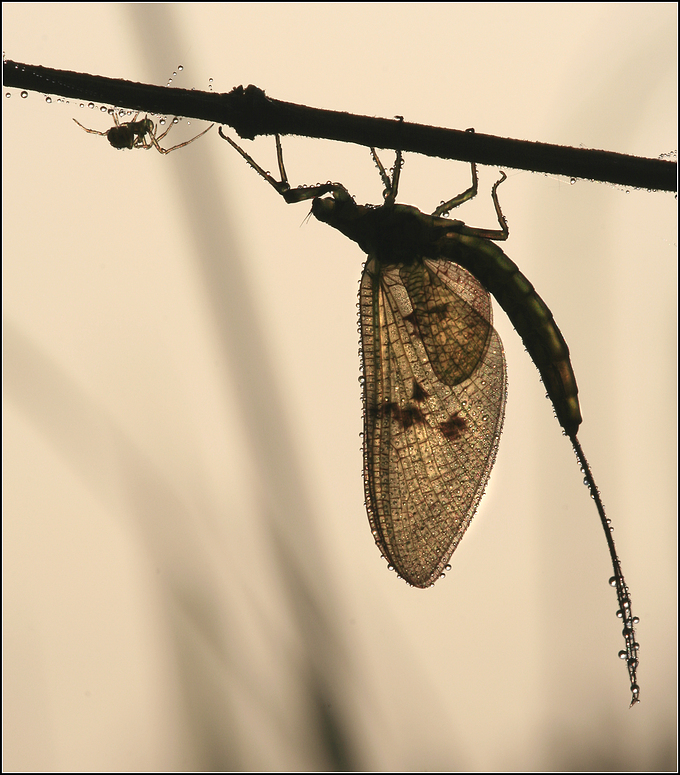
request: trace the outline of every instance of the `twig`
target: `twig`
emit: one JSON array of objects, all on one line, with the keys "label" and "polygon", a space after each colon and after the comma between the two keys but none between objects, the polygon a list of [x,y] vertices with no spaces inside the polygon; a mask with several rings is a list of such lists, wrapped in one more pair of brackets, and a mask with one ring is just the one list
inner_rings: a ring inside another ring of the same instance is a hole
[{"label": "twig", "polygon": [[298,135],[349,142],[370,147],[399,149],[431,156],[593,180],[653,190],[677,191],[677,163],[665,160],[642,158],[611,152],[546,144],[410,123],[399,120],[359,116],[342,112],[317,109],[272,99],[256,86],[238,87],[224,94],[156,86],[6,61],[3,65],[4,86],[108,104],[149,113],[189,117],[232,126],[242,138],[252,139],[259,135]]}]

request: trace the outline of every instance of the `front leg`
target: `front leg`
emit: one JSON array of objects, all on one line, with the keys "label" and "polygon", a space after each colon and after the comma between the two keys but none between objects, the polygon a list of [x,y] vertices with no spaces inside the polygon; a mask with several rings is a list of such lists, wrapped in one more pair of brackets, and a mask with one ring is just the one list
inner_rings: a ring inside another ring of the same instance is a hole
[{"label": "front leg", "polygon": [[292,189],[289,184],[283,160],[282,148],[279,135],[276,133],[277,158],[281,181],[277,180],[257,164],[251,156],[230,138],[224,134],[220,126],[218,130],[221,137],[229,143],[261,177],[265,179],[284,199],[288,203],[295,203],[319,197],[329,193],[343,192],[348,195],[347,190],[341,184],[335,183],[320,184],[315,186],[302,186]]}]

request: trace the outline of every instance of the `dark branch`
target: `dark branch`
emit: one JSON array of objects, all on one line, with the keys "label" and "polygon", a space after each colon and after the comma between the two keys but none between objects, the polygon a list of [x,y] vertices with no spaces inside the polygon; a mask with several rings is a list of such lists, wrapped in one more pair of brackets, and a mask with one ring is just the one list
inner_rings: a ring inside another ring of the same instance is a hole
[{"label": "dark branch", "polygon": [[3,65],[4,86],[86,100],[156,114],[183,116],[232,126],[242,138],[252,139],[259,135],[298,135],[349,142],[369,147],[400,149],[430,156],[477,162],[481,164],[582,178],[653,190],[677,191],[677,164],[671,161],[648,159],[604,151],[576,148],[503,138],[481,134],[313,108],[268,98],[262,90],[254,86],[238,87],[225,94],[168,88],[6,61]]}]

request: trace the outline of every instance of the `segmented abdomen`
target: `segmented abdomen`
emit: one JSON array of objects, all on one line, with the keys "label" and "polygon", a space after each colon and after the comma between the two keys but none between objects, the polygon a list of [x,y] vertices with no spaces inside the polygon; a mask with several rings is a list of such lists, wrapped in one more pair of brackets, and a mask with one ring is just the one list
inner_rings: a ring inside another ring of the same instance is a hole
[{"label": "segmented abdomen", "polygon": [[486,239],[464,233],[464,226],[463,233],[449,233],[436,244],[439,254],[468,269],[497,300],[508,316],[521,337],[541,376],[548,394],[553,404],[558,421],[570,437],[575,436],[582,419],[577,395],[578,389],[570,361],[568,347],[550,311],[529,281],[497,245]]}]

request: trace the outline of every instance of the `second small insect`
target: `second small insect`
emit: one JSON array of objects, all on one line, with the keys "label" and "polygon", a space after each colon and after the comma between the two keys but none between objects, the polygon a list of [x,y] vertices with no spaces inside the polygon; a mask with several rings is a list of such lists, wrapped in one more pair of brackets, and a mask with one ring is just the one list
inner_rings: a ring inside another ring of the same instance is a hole
[{"label": "second small insect", "polygon": [[147,150],[153,147],[160,153],[164,155],[188,145],[205,134],[212,128],[213,124],[191,139],[167,149],[160,146],[160,141],[165,138],[177,120],[175,117],[166,130],[157,136],[156,124],[147,116],[141,120],[137,120],[139,113],[137,113],[132,121],[121,123],[116,112],[112,113],[115,125],[106,131],[100,131],[87,128],[74,118],[75,123],[88,133],[102,136],[106,136],[112,146],[117,149],[127,149],[142,148]]}]

